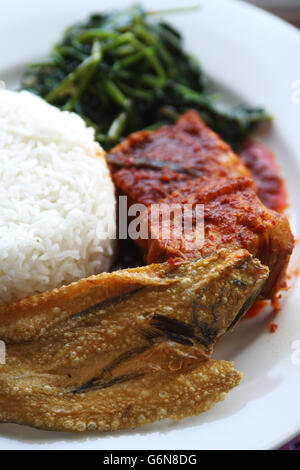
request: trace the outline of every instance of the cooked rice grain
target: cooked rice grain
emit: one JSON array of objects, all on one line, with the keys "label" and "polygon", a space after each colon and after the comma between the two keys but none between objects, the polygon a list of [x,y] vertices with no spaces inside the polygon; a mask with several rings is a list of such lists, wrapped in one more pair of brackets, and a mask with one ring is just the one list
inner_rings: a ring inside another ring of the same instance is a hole
[{"label": "cooked rice grain", "polygon": [[74,113],[63,112],[48,104],[40,98],[26,92],[14,92],[0,89],[0,303],[6,303],[34,293],[48,290],[109,269],[114,255],[115,209],[116,201],[114,189],[102,149],[95,141],[93,129],[87,128],[83,120]]}]

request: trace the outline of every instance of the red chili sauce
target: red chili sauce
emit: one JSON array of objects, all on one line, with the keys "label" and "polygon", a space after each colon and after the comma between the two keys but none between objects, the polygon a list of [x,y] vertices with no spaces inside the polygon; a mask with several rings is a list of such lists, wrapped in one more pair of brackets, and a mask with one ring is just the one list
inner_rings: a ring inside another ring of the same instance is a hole
[{"label": "red chili sauce", "polygon": [[266,147],[260,143],[248,139],[242,146],[239,152],[240,158],[250,171],[254,179],[258,192],[259,197],[266,207],[280,212],[286,207],[287,201],[287,196],[284,183],[281,177],[272,152]]},{"label": "red chili sauce", "polygon": [[[266,207],[281,212],[287,207],[287,195],[284,183],[281,177],[272,152],[266,147],[260,143],[248,139],[242,146],[239,152],[240,158],[250,171],[257,187],[259,197]],[[244,318],[251,318],[259,314],[266,304],[266,301],[261,300],[257,300],[247,313]],[[276,328],[272,328],[272,332],[274,332]]]}]

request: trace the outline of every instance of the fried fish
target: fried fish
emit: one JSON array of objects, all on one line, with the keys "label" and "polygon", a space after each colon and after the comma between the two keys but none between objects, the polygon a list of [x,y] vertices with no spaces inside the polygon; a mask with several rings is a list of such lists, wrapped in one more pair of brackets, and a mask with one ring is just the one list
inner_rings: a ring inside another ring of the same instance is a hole
[{"label": "fried fish", "polygon": [[[245,250],[230,251],[222,249],[207,257],[188,263],[155,265],[96,276],[45,294],[17,302],[11,309],[12,321],[1,327],[1,339],[7,340],[6,363],[0,367],[0,421],[25,424],[45,429],[72,431],[104,431],[131,428],[166,418],[179,419],[203,412],[225,397],[228,392],[240,382],[241,376],[230,362],[211,360],[210,355],[217,340],[233,328],[256,298],[268,276],[268,269]],[[16,313],[21,305],[24,313],[18,318]]]},{"label": "fried fish", "polygon": [[[242,248],[246,249],[270,269],[270,276],[261,295],[265,298],[271,298],[283,279],[294,245],[294,239],[287,218],[265,207],[257,196],[257,190],[249,172],[240,159],[226,143],[204,123],[197,112],[191,110],[180,116],[173,126],[164,126],[153,132],[148,131],[136,132],[129,136],[112,150],[108,157],[111,167],[114,181],[120,193],[127,196],[129,207],[134,203],[143,203],[148,209],[146,224],[150,227],[144,240],[141,236],[137,241],[147,264],[162,262],[176,255],[190,260],[212,252],[222,247],[236,249]],[[204,205],[204,244],[193,248],[186,241],[191,236],[189,231],[184,239],[171,231],[171,237],[163,237],[164,225],[160,225],[160,233],[153,227],[151,209],[157,204],[167,207],[192,205],[194,211],[196,205]]]}]

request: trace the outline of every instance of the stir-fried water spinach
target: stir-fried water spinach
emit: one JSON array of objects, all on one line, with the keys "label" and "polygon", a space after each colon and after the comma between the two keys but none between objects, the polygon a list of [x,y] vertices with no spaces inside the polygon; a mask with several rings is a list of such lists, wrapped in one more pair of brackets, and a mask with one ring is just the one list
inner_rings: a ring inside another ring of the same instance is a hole
[{"label": "stir-fried water spinach", "polygon": [[196,60],[184,51],[181,34],[167,23],[153,20],[150,12],[145,12],[141,6],[136,6],[126,10],[93,15],[86,21],[70,27],[65,33],[61,41],[55,45],[49,57],[42,62],[30,65],[24,73],[21,87],[41,96],[51,103],[64,110],[73,111],[82,116],[88,124],[94,127],[98,141],[108,150],[131,132],[147,128],[155,128],[164,123],[170,123],[181,113],[189,108],[197,109],[208,125],[218,132],[225,140],[234,145],[240,143],[259,123],[270,119],[263,109],[240,106],[228,111],[220,110],[218,103],[219,96],[210,91],[208,80]]}]

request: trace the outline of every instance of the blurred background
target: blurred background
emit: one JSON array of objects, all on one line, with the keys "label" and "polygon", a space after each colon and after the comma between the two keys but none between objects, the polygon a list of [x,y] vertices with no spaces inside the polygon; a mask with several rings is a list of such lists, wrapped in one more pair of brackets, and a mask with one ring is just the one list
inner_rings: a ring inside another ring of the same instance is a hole
[{"label": "blurred background", "polygon": [[275,14],[281,17],[299,27],[300,27],[300,0],[242,0],[254,4],[260,7],[270,11]]}]

